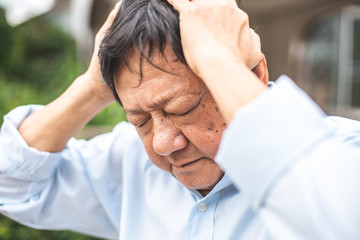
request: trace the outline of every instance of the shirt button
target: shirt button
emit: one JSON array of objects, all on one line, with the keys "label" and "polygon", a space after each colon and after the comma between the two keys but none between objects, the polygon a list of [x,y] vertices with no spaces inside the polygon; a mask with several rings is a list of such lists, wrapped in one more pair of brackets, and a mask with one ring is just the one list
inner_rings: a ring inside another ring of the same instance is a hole
[{"label": "shirt button", "polygon": [[198,210],[201,212],[205,212],[206,211],[208,206],[207,205],[205,202],[202,202],[198,204]]}]

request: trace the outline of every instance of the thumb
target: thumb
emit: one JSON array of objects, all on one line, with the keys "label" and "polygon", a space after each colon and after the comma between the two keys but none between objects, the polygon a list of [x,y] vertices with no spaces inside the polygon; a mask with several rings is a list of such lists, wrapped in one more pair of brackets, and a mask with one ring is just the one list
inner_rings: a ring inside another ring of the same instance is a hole
[{"label": "thumb", "polygon": [[250,33],[251,41],[253,42],[254,52],[254,59],[252,59],[250,68],[256,67],[263,57],[263,55],[261,51],[261,41],[259,36],[251,27],[250,29]]},{"label": "thumb", "polygon": [[108,17],[103,25],[100,29],[98,33],[99,35],[103,35],[107,32],[114,20],[117,14],[120,7],[122,1],[120,0],[115,6],[108,16]]},{"label": "thumb", "polygon": [[190,2],[189,0],[166,0],[179,12],[181,12]]}]

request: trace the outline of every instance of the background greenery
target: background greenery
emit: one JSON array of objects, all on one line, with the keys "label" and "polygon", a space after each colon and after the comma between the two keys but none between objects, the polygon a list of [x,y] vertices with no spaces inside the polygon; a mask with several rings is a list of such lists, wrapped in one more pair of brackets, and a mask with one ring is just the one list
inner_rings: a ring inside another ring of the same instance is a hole
[{"label": "background greenery", "polygon": [[[44,16],[33,19],[30,21],[16,27],[12,27],[7,24],[5,19],[3,10],[0,9],[0,109],[1,125],[3,115],[17,106],[27,104],[45,104],[50,102],[65,90],[75,78],[84,72],[86,68],[82,63],[77,53],[76,45],[73,39],[59,28],[52,20]],[[119,105],[115,103],[91,120],[90,125],[114,125],[120,120],[126,119]]]},{"label": "background greenery", "polygon": [[[57,26],[53,21],[45,16],[41,16],[16,27],[12,27],[7,24],[4,15],[4,11],[0,8],[0,124],[2,124],[4,115],[17,106],[27,104],[45,104],[50,102],[63,92],[76,77],[85,71],[86,68],[78,56],[74,40]],[[81,240],[96,239],[70,232],[63,232],[41,231],[30,229],[0,215],[0,240],[40,240],[44,239],[59,240]],[[115,103],[94,118],[89,124],[93,126],[113,126],[118,122],[125,119],[124,113],[117,103]]]}]

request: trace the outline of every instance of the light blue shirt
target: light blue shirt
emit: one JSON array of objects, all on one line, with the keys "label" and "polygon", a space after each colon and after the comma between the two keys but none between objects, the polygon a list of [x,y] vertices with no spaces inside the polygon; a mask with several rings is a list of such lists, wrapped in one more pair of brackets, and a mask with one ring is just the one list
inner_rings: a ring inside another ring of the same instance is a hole
[{"label": "light blue shirt", "polygon": [[26,106],[17,108],[5,116],[0,135],[0,212],[31,227],[46,229],[68,229],[110,239],[194,239],[198,240],[205,239],[360,239],[360,126],[359,122],[338,118],[325,118],[321,111],[287,77],[282,77],[276,85],[247,106],[239,110],[235,118],[224,133],[217,159],[218,163],[227,171],[224,177],[204,199],[198,192],[186,189],[170,174],[158,168],[150,161],[134,128],[128,123],[119,123],[111,133],[101,135],[89,141],[71,139],[64,150],[58,153],[40,152],[28,146],[18,132],[17,127],[26,116],[39,109],[39,106]]}]

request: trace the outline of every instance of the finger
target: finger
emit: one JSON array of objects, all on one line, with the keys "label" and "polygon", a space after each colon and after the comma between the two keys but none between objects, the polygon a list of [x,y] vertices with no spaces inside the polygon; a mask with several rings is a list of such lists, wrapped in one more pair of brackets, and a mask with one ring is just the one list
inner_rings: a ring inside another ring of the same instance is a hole
[{"label": "finger", "polygon": [[112,11],[110,13],[105,23],[107,23],[112,24],[112,23],[118,12],[121,5],[122,1],[120,0],[114,7]]},{"label": "finger", "polygon": [[260,61],[261,61],[264,56],[261,51],[261,41],[259,36],[254,30],[250,28],[250,32],[249,30],[250,36],[250,41],[252,41],[253,46],[254,56],[252,61],[250,64],[252,65],[249,67],[253,68],[257,66]]},{"label": "finger", "polygon": [[122,0],[120,0],[114,7],[113,9],[108,16],[105,22],[99,30],[96,35],[95,40],[95,44],[94,55],[97,59],[97,54],[99,47],[100,44],[104,36],[108,31],[114,20],[119,10]]},{"label": "finger", "polygon": [[105,22],[99,31],[100,32],[104,33],[107,32],[108,28],[110,27],[114,20],[118,12],[121,5],[122,1],[120,0],[115,6],[108,16]]},{"label": "finger", "polygon": [[258,49],[261,49],[261,40],[258,34],[251,28],[250,29],[250,35],[256,47],[258,47]]},{"label": "finger", "polygon": [[189,0],[167,0],[177,11],[181,12],[190,2]]}]

